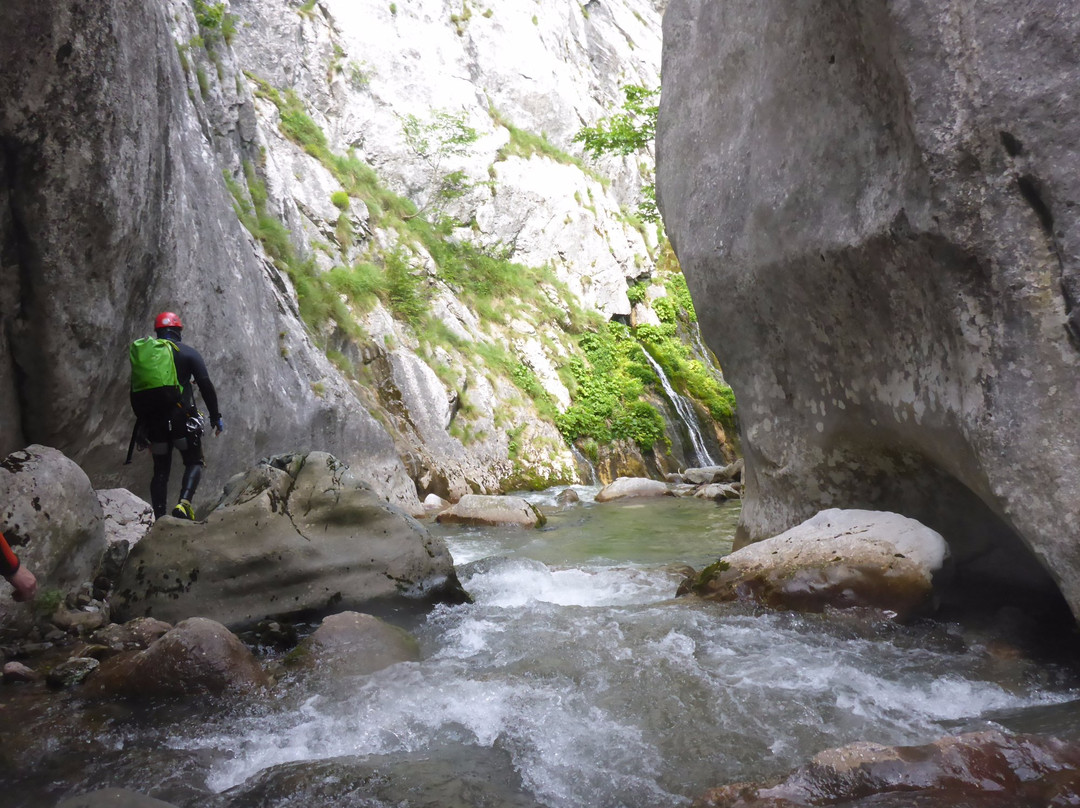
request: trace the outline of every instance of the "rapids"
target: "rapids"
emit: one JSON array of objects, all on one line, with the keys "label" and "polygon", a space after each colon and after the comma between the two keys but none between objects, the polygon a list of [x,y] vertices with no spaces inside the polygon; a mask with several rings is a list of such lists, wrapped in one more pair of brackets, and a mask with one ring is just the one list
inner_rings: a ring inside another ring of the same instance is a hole
[{"label": "rapids", "polygon": [[[704,566],[729,549],[739,505],[670,498],[600,505],[590,501],[595,489],[581,489],[583,503],[558,509],[551,491],[533,497],[550,519],[541,531],[431,527],[446,536],[472,604],[439,608],[407,625],[421,641],[423,658],[314,692],[286,679],[270,700],[191,714],[158,713],[97,716],[91,756],[67,742],[43,743],[40,765],[56,769],[26,783],[58,797],[93,786],[124,785],[181,805],[244,808],[260,805],[351,806],[549,806],[553,808],[684,805],[710,785],[781,775],[820,750],[858,740],[913,745],[959,731],[1068,713],[1079,694],[1071,671],[989,652],[981,638],[947,623],[898,626],[870,614],[796,616],[673,598],[682,565]],[[15,786],[6,768],[0,785]]]}]

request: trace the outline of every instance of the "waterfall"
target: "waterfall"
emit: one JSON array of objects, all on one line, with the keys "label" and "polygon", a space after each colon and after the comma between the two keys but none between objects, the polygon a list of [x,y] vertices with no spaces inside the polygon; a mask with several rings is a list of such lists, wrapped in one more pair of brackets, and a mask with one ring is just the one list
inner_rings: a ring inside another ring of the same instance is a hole
[{"label": "waterfall", "polygon": [[671,401],[680,417],[686,426],[691,440],[693,452],[693,463],[699,466],[711,466],[715,464],[705,445],[704,440],[699,428],[696,413],[693,406],[689,400],[674,390],[662,368],[647,351],[643,351],[649,363],[659,378],[666,394]]},{"label": "waterfall", "polygon": [[586,485],[597,485],[599,482],[599,477],[595,465],[572,443],[570,443],[570,450],[575,461],[575,464],[579,471],[585,471],[583,482]]}]

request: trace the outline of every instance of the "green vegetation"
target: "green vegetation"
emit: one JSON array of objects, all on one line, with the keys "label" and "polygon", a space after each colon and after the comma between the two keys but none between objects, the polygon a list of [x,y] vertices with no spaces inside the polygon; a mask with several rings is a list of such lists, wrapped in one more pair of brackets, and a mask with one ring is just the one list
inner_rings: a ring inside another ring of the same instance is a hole
[{"label": "green vegetation", "polygon": [[340,210],[345,211],[349,208],[350,198],[347,192],[342,190],[331,193],[331,203]]},{"label": "green vegetation", "polygon": [[454,114],[443,109],[434,113],[430,120],[422,121],[412,114],[403,118],[402,127],[406,143],[413,155],[429,168],[428,186],[434,188],[426,202],[418,208],[421,213],[433,206],[440,206],[467,193],[473,186],[464,171],[458,170],[447,173],[442,172],[442,162],[448,158],[464,156],[470,147],[479,138],[476,130],[466,124],[464,113]]},{"label": "green vegetation", "polygon": [[510,156],[517,156],[526,159],[536,156],[542,156],[561,164],[575,166],[591,174],[581,160],[551,144],[545,135],[532,133],[517,127],[503,114],[493,106],[489,104],[488,112],[494,124],[506,128],[510,136],[509,143],[499,151],[497,160],[504,160]]},{"label": "green vegetation", "polygon": [[[583,128],[573,138],[574,142],[581,142],[586,152],[595,158],[611,154],[626,156],[641,151],[647,152],[655,136],[659,105],[652,102],[659,93],[659,89],[649,89],[639,85],[628,85],[623,88],[625,99],[620,112],[598,122],[596,126]],[[651,156],[645,172],[647,181],[642,188],[643,198],[638,207],[639,215],[647,221],[657,223],[659,219],[655,195],[654,169]]]},{"label": "green vegetation", "polygon": [[[348,213],[355,198],[366,205],[371,226],[397,234],[395,247],[360,246],[361,260],[320,273],[313,258],[299,256],[284,225],[268,211],[265,187],[251,164],[245,164],[243,178],[225,177],[234,196],[237,215],[296,288],[301,315],[320,343],[329,323],[355,339],[363,336],[355,318],[380,303],[414,333],[433,368],[452,389],[459,389],[463,373],[434,358],[444,349],[483,373],[511,381],[542,418],[555,424],[567,442],[575,442],[595,460],[601,444],[624,438],[647,451],[666,443],[662,413],[642,398],[647,388],[659,394],[660,385],[645,352],[662,367],[676,389],[704,403],[715,418],[730,426],[734,410],[733,398],[678,338],[679,331],[697,321],[688,290],[668,245],[659,253],[660,276],[669,296],[652,302],[663,325],[632,329],[581,310],[550,267],[530,267],[512,261],[512,248],[455,237],[462,226],[444,213],[443,204],[470,187],[463,173],[443,171],[445,159],[464,156],[479,136],[462,113],[435,111],[426,118],[408,116],[401,121],[405,140],[416,159],[429,167],[434,194],[422,206],[385,188],[374,170],[352,152],[334,153],[322,128],[297,96],[253,77],[259,96],[273,102],[280,113],[280,131],[328,169],[342,187],[330,199],[340,212],[336,236],[340,248],[353,245],[356,238]],[[443,283],[485,323],[557,323],[561,331],[544,335],[551,356],[570,356],[557,370],[571,397],[571,406],[560,414],[535,373],[504,344],[502,335],[470,343],[430,314],[432,299]],[[545,138],[518,130],[491,108],[492,120],[511,134],[504,154],[539,155],[580,166],[580,162],[554,148]],[[451,432],[464,441],[482,439],[464,393]],[[514,484],[551,483],[528,471],[517,459],[523,441],[520,430],[510,436]],[[362,372],[341,354],[327,354],[351,378]],[[645,301],[647,285],[639,282],[627,290],[632,302]],[[345,253],[325,244],[324,252],[332,257]],[[514,429],[513,422],[503,421],[503,428]]]},{"label": "green vegetation", "polygon": [[203,0],[193,0],[193,4],[196,21],[200,30],[200,36],[208,46],[212,46],[220,38],[227,44],[231,44],[236,30],[237,16],[227,13],[225,3],[221,2],[211,4]]},{"label": "green vegetation", "polygon": [[646,384],[657,381],[638,344],[628,328],[617,323],[607,323],[596,331],[582,335],[579,344],[586,360],[579,355],[572,356],[569,363],[574,383],[572,406],[556,417],[556,424],[568,442],[584,437],[603,443],[619,438],[634,440],[645,452],[664,439],[664,424],[662,416],[654,407],[641,399]]}]

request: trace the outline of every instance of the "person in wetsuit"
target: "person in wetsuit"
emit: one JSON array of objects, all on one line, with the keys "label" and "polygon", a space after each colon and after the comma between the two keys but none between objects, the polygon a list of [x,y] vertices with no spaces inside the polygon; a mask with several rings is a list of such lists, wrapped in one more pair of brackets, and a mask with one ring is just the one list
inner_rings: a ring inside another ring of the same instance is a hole
[{"label": "person in wetsuit", "polygon": [[30,600],[35,596],[37,589],[36,579],[32,572],[20,563],[18,558],[1,533],[0,535],[0,576],[4,577],[15,589],[14,599],[21,602]]},{"label": "person in wetsuit", "polygon": [[153,474],[150,485],[151,503],[156,518],[165,515],[173,448],[178,449],[184,465],[179,501],[172,511],[174,517],[195,520],[191,503],[200,480],[204,462],[201,441],[203,430],[202,418],[195,404],[193,379],[208,410],[215,435],[220,435],[224,428],[215,389],[210,379],[202,356],[193,348],[181,342],[182,322],[177,314],[163,311],[154,321],[157,338],[170,340],[177,348],[173,356],[178,380],[182,388],[180,405],[142,417],[145,437],[153,458]]}]

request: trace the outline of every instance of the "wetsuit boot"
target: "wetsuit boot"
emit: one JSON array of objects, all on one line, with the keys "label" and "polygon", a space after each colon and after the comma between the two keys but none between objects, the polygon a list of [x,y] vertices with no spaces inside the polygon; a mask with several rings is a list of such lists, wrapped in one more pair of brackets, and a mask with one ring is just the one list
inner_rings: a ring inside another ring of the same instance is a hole
[{"label": "wetsuit boot", "polygon": [[184,518],[194,521],[195,517],[191,503],[201,478],[202,464],[194,464],[186,467],[182,480],[180,500],[172,512],[173,517]]}]

